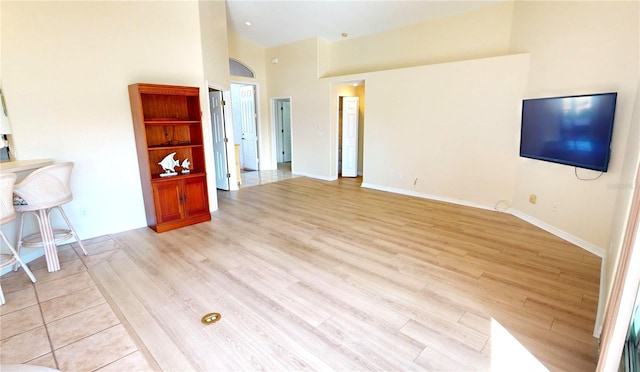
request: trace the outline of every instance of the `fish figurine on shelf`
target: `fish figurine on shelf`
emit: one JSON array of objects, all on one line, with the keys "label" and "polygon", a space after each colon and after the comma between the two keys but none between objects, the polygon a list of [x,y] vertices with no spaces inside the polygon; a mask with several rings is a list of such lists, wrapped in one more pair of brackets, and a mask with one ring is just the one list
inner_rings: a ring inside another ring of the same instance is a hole
[{"label": "fish figurine on shelf", "polygon": [[190,162],[188,158],[185,158],[182,163],[181,165],[182,169],[181,173],[186,174],[190,173]]},{"label": "fish figurine on shelf", "polygon": [[174,157],[176,153],[177,152],[173,152],[165,157],[162,161],[158,163],[163,168],[164,172],[160,174],[160,177],[164,177],[175,176],[178,174],[175,170],[175,166],[179,166],[179,161],[177,161]]}]

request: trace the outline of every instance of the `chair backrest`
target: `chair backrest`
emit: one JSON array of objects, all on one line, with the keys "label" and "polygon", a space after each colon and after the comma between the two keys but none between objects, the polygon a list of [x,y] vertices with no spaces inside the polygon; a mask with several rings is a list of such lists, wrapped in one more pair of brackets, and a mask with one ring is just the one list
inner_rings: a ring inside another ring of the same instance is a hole
[{"label": "chair backrest", "polygon": [[42,209],[60,205],[72,200],[72,194],[70,186],[71,173],[74,163],[72,162],[63,162],[40,168],[32,172],[23,180],[14,186],[14,194],[21,198],[27,205],[15,205],[16,210],[29,210]]},{"label": "chair backrest", "polygon": [[15,219],[15,210],[13,204],[13,190],[17,175],[14,173],[0,173],[0,223],[8,222]]}]

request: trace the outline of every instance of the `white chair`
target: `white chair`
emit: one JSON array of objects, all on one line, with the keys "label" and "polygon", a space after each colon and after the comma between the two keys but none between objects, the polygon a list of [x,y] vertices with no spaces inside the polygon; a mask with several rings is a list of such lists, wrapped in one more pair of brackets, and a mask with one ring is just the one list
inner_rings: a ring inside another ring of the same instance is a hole
[{"label": "white chair", "polygon": [[[13,204],[13,189],[16,179],[16,174],[11,173],[0,174],[0,224],[4,224],[15,219],[16,216]],[[0,270],[10,267],[19,263],[30,278],[32,282],[36,283],[36,278],[25,263],[21,259],[18,253],[11,243],[8,240],[2,231],[0,229],[0,235],[2,239],[7,246],[10,252],[9,254],[0,254]],[[5,304],[5,298],[0,285],[0,305]]]},{"label": "white chair", "polygon": [[[43,247],[47,264],[48,272],[59,271],[60,266],[57,254],[57,245],[74,237],[85,255],[87,255],[85,248],[63,209],[61,205],[73,200],[70,184],[71,172],[75,163],[69,162],[55,164],[40,168],[34,171],[14,187],[14,203],[16,211],[21,212],[20,224],[17,249],[19,254],[22,247]],[[31,214],[38,220],[39,232],[25,236],[23,234],[25,216]],[[51,214],[52,210],[57,210],[66,222],[67,228],[61,229],[53,229],[51,222]]]}]

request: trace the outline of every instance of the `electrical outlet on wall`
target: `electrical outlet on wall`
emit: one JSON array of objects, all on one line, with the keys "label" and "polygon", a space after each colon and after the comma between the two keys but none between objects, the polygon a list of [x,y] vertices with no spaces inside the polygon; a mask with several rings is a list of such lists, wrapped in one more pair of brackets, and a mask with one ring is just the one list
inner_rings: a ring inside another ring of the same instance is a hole
[{"label": "electrical outlet on wall", "polygon": [[530,194],[529,198],[529,202],[532,204],[536,204],[537,200],[537,195],[535,194]]}]

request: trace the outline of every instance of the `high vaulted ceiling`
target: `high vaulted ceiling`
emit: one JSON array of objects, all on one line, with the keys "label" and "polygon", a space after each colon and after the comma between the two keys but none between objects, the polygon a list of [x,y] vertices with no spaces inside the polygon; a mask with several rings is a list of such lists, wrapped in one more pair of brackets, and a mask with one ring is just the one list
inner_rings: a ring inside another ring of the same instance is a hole
[{"label": "high vaulted ceiling", "polygon": [[[227,17],[228,27],[243,38],[254,42],[264,47],[271,47],[314,37],[318,37],[333,42],[362,36],[403,27],[433,19],[457,14],[495,4],[506,0],[488,1],[479,0],[473,1],[417,0],[410,1],[344,0],[330,1],[282,0],[278,1],[268,0],[257,1],[253,0],[227,0]],[[347,38],[343,37],[341,33],[347,33]],[[250,27],[244,22],[251,22]]]}]

